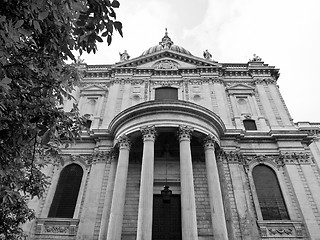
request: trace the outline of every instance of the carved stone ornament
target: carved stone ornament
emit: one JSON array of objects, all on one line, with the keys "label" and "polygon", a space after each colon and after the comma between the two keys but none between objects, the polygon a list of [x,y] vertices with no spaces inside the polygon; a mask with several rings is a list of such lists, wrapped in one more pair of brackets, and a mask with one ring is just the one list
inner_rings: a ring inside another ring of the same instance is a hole
[{"label": "carved stone ornament", "polygon": [[215,148],[215,144],[219,143],[218,142],[217,138],[216,137],[212,135],[209,135],[203,139],[203,145],[205,149],[208,148]]},{"label": "carved stone ornament", "polygon": [[260,232],[261,237],[265,237],[270,238],[270,237],[275,238],[282,238],[280,239],[286,238],[299,237],[303,237],[302,228],[302,224],[301,222],[289,221],[285,221],[281,222],[277,221],[258,221],[258,225]]},{"label": "carved stone ornament", "polygon": [[165,60],[161,61],[157,63],[156,62],[155,69],[158,70],[177,70],[178,68],[178,64],[170,60]]},{"label": "carved stone ornament", "polygon": [[291,152],[292,153],[287,152],[283,154],[281,154],[281,159],[282,159],[284,164],[311,164],[312,160],[310,156],[306,153],[300,152],[301,153]]},{"label": "carved stone ornament", "polygon": [[212,60],[212,54],[207,50],[206,49],[203,53],[204,58],[207,60]]},{"label": "carved stone ornament", "polygon": [[173,42],[169,36],[168,37],[167,27],[165,30],[165,36],[163,37],[161,42],[159,42],[159,46],[160,44],[163,48],[164,49],[170,49],[170,48],[173,44]]},{"label": "carved stone ornament", "polygon": [[68,233],[69,231],[69,226],[62,226],[54,225],[56,226],[45,225],[45,231],[49,233]]},{"label": "carved stone ornament", "polygon": [[79,155],[63,155],[61,156],[62,160],[62,166],[66,163],[70,161],[71,162],[79,162],[86,166],[87,167],[92,164],[93,155],[91,154],[83,154]]},{"label": "carved stone ornament", "polygon": [[130,141],[129,137],[125,136],[127,135],[123,135],[121,136],[117,139],[116,143],[119,147],[119,149],[126,148],[130,149],[131,145],[131,141]]},{"label": "carved stone ornament", "polygon": [[220,158],[225,162],[236,164],[242,164],[247,173],[249,170],[251,165],[255,165],[261,163],[268,163],[278,169],[284,165],[284,163],[281,155],[271,155],[273,156],[265,155],[245,155],[237,151],[226,152],[222,151],[220,155]]},{"label": "carved stone ornament", "polygon": [[248,61],[253,62],[261,62],[262,60],[260,57],[255,54],[253,54],[253,58]]},{"label": "carved stone ornament", "polygon": [[180,125],[178,131],[178,135],[179,141],[184,140],[186,139],[191,140],[193,129],[192,127],[183,125]]},{"label": "carved stone ornament", "polygon": [[99,150],[94,152],[93,155],[92,162],[93,164],[98,162],[102,162],[111,163],[111,161],[114,157],[115,153],[114,149],[112,149],[108,151],[103,151]]},{"label": "carved stone ornament", "polygon": [[155,139],[157,135],[157,133],[155,129],[155,126],[147,126],[140,129],[140,130],[142,134],[143,138],[143,140],[145,140],[150,139],[155,140]]},{"label": "carved stone ornament", "polygon": [[52,218],[38,218],[36,221],[35,235],[40,235],[39,239],[43,239],[47,237],[41,236],[42,235],[57,235],[61,236],[62,235],[70,236],[74,236],[78,233],[77,232],[79,221],[79,219],[72,219]]},{"label": "carved stone ornament", "polygon": [[119,53],[120,57],[120,61],[123,62],[124,61],[128,61],[130,58],[129,53],[128,55],[127,50],[123,50],[125,51],[123,53]]}]

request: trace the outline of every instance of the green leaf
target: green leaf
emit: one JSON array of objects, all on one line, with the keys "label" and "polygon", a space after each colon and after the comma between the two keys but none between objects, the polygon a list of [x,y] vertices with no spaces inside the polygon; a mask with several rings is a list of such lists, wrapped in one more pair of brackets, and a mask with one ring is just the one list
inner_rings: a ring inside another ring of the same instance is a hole
[{"label": "green leaf", "polygon": [[103,32],[101,36],[104,37],[108,35],[109,33],[110,32],[106,31],[104,32]]},{"label": "green leaf", "polygon": [[115,8],[119,8],[120,4],[117,0],[114,0],[111,4],[112,7]]},{"label": "green leaf", "polygon": [[11,83],[12,79],[7,77],[6,75],[0,82],[0,89],[2,89],[6,92],[7,92],[11,89],[9,85]]},{"label": "green leaf", "polygon": [[41,33],[42,33],[42,32],[39,22],[35,20],[33,20],[33,25],[35,29]]},{"label": "green leaf", "polygon": [[7,21],[6,20],[6,16],[1,16],[0,19],[0,23]]},{"label": "green leaf", "polygon": [[103,42],[102,38],[101,37],[97,35],[96,38],[97,41],[99,42]]},{"label": "green leaf", "polygon": [[38,16],[38,18],[41,22],[42,21],[46,18],[48,17],[49,13],[48,11],[42,11],[44,12],[40,12]]},{"label": "green leaf", "polygon": [[19,28],[23,25],[24,21],[25,20],[18,20],[15,25],[14,27],[17,28]]},{"label": "green leaf", "polygon": [[121,36],[122,37],[123,37],[122,28],[122,23],[118,21],[115,21],[114,24],[115,29],[118,31]]},{"label": "green leaf", "polygon": [[41,144],[44,145],[45,145],[50,141],[51,135],[51,131],[49,130],[47,130],[44,134],[42,138]]},{"label": "green leaf", "polygon": [[108,34],[107,39],[108,46],[111,44],[112,40],[112,38],[110,34],[109,36]]}]

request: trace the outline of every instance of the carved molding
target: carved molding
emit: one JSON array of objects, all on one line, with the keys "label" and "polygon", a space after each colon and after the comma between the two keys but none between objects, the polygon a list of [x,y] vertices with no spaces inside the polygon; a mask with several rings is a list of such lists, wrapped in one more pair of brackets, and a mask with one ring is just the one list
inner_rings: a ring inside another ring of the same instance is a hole
[{"label": "carved molding", "polygon": [[105,162],[109,164],[115,156],[115,151],[116,150],[112,149],[108,151],[102,151],[98,150],[93,153],[92,164],[94,164],[98,162]]},{"label": "carved molding", "polygon": [[218,140],[215,136],[211,135],[209,135],[203,139],[203,145],[205,149],[208,148],[215,148],[215,144],[219,145],[219,141]]},{"label": "carved molding", "polygon": [[302,164],[307,165],[312,163],[312,159],[310,155],[306,153],[300,152],[301,153],[291,152],[288,152],[281,154],[281,156],[280,156],[284,163],[285,164],[287,165],[292,164],[296,165],[297,164]]},{"label": "carved molding", "polygon": [[150,139],[155,140],[155,139],[157,135],[157,133],[155,129],[155,128],[154,124],[153,126],[147,126],[140,129],[140,130],[142,134],[143,140]]},{"label": "carved molding", "polygon": [[262,78],[254,77],[254,82],[256,85],[260,84],[264,84],[269,85],[276,84],[276,80],[272,78]]},{"label": "carved molding", "polygon": [[191,140],[193,129],[192,127],[183,125],[180,125],[178,131],[178,135],[179,141],[184,140],[186,139]]},{"label": "carved molding", "polygon": [[287,238],[300,237],[304,237],[303,235],[302,226],[303,226],[302,222],[286,221],[258,221],[258,227],[262,238],[270,238],[268,237],[277,238]]},{"label": "carved molding", "polygon": [[174,85],[178,85],[179,86],[183,84],[184,83],[180,80],[176,81],[178,80],[158,80],[160,81],[156,80],[158,81],[151,81],[149,82],[153,85],[159,85],[165,87],[169,87]]},{"label": "carved molding", "polygon": [[93,155],[91,154],[83,154],[79,155],[62,155],[61,157],[63,161],[62,164],[63,166],[66,163],[70,162],[81,163],[86,167],[90,167],[88,166],[92,164]]},{"label": "carved molding", "polygon": [[282,159],[281,155],[245,155],[239,152],[232,152],[234,151],[227,152],[221,151],[220,156],[221,160],[225,162],[235,164],[239,164],[243,165],[247,173],[249,171],[250,167],[252,167],[261,163],[267,163],[278,169],[284,165],[283,159]]},{"label": "carved molding", "polygon": [[158,70],[178,70],[179,66],[176,62],[169,60],[162,60],[164,61],[157,62],[154,66],[155,69]]},{"label": "carved molding", "polygon": [[131,142],[128,136],[124,135],[120,136],[116,141],[116,145],[120,146],[119,147],[119,149],[124,148],[130,149],[131,145]]},{"label": "carved molding", "polygon": [[37,235],[62,235],[75,236],[77,233],[79,221],[79,219],[69,219],[49,218],[40,218],[36,220],[35,233]]}]

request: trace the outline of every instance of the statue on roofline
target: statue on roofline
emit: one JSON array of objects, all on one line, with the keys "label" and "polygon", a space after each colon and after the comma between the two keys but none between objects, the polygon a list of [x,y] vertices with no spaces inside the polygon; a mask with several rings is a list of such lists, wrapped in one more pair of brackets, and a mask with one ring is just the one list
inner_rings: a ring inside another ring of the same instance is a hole
[{"label": "statue on roofline", "polygon": [[261,62],[262,60],[258,55],[254,54],[253,53],[253,58],[248,60],[251,62]]},{"label": "statue on roofline", "polygon": [[203,53],[204,58],[207,60],[212,60],[212,54],[207,50],[206,49]]},{"label": "statue on roofline", "polygon": [[126,61],[130,59],[130,57],[128,53],[127,54],[127,50],[123,50],[125,51],[122,53],[119,52],[120,58],[121,63],[122,61]]}]

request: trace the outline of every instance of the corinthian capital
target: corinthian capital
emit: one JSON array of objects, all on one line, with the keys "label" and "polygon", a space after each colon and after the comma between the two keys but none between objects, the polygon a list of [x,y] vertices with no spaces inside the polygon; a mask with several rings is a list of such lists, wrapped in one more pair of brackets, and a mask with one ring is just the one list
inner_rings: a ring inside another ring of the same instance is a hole
[{"label": "corinthian capital", "polygon": [[217,138],[214,136],[210,134],[211,135],[209,135],[203,139],[203,145],[205,149],[210,148],[215,148],[215,143],[218,143]]},{"label": "corinthian capital", "polygon": [[155,126],[147,126],[140,129],[140,130],[142,134],[143,138],[143,140],[149,139],[150,140],[155,140],[155,139],[157,135],[157,133],[155,129]]},{"label": "corinthian capital", "polygon": [[191,140],[192,132],[193,132],[193,128],[189,126],[181,125],[180,124],[178,131],[178,135],[179,141],[184,140]]},{"label": "corinthian capital", "polygon": [[128,136],[124,135],[120,136],[117,140],[117,144],[121,150],[122,149],[125,148],[130,149],[131,143],[131,142]]}]

